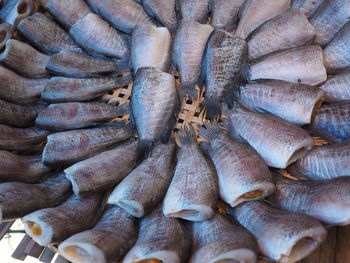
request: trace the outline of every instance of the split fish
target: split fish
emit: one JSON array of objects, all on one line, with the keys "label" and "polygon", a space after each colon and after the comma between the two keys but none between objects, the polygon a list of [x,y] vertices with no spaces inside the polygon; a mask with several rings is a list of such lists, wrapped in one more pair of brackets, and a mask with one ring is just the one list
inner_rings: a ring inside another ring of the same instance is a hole
[{"label": "split fish", "polygon": [[211,25],[216,29],[223,29],[227,31],[232,31],[235,27],[236,22],[237,22],[239,11],[242,5],[244,4],[245,0],[211,0]]},{"label": "split fish", "polygon": [[350,100],[350,71],[345,71],[327,79],[327,81],[318,88],[322,89],[325,93],[325,101],[328,102],[338,102],[343,101]]}]

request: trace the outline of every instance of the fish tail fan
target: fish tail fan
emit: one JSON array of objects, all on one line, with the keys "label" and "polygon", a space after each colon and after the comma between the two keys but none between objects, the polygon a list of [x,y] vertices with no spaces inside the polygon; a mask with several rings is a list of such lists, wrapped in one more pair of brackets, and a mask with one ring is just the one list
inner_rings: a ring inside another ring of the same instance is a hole
[{"label": "fish tail fan", "polygon": [[177,132],[177,136],[180,143],[180,145],[184,145],[189,144],[196,142],[196,134],[192,126],[193,125],[190,125],[184,129],[182,129]]},{"label": "fish tail fan", "polygon": [[222,114],[221,105],[220,101],[217,99],[205,98],[203,102],[201,104],[202,109],[204,110],[206,114],[206,118],[210,120],[214,120],[218,118],[220,118],[221,114]]},{"label": "fish tail fan", "polygon": [[210,123],[205,124],[199,128],[200,135],[206,139],[210,141],[216,138],[222,131],[218,123],[214,122],[209,124]]},{"label": "fish tail fan", "polygon": [[198,98],[198,95],[196,90],[195,85],[185,85],[181,87],[179,93],[181,99],[186,98],[191,99],[189,100],[194,100]]}]

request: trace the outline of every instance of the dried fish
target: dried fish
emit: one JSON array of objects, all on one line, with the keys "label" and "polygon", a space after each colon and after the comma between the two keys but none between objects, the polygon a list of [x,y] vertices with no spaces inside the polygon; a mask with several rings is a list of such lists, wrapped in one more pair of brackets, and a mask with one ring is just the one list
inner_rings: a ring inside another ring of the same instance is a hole
[{"label": "dried fish", "polygon": [[238,18],[239,11],[245,0],[211,0],[211,25],[216,29],[223,29],[227,31],[232,31]]},{"label": "dried fish", "polygon": [[201,146],[214,163],[218,177],[219,185],[220,198],[233,207],[238,205],[243,202],[253,200],[264,198],[274,191],[273,179],[268,168],[262,159],[253,149],[246,145],[239,143],[223,132],[216,122],[211,125],[207,125],[200,128],[200,134],[209,142],[202,142]]},{"label": "dried fish", "polygon": [[127,211],[130,215],[137,217],[142,217],[153,209],[156,205],[160,203],[165,195],[169,185],[173,176],[173,160],[175,148],[174,141],[167,144],[157,144],[154,148],[151,155],[132,171],[118,184],[110,195],[108,201],[109,204],[115,204]]},{"label": "dried fish", "polygon": [[292,3],[292,7],[293,9],[297,9],[304,13],[306,17],[311,17],[320,6],[325,2],[328,2],[324,0],[293,0]]},{"label": "dried fish", "polygon": [[177,0],[176,5],[177,3],[177,8],[179,11],[180,15],[182,19],[190,19],[203,24],[207,21],[210,7],[209,6],[210,0]]},{"label": "dried fish", "polygon": [[345,71],[336,75],[335,75],[327,80],[324,84],[319,87],[321,89],[325,92],[325,101],[330,102],[338,102],[343,101],[350,100],[350,71]]},{"label": "dried fish", "polygon": [[170,31],[174,32],[176,30],[177,24],[176,10],[175,9],[176,0],[142,0],[142,4],[145,12],[147,13],[152,17],[156,18],[163,26],[167,27]]},{"label": "dried fish", "polygon": [[137,226],[134,218],[117,206],[108,206],[98,223],[92,228],[83,232],[78,233],[70,237],[60,244],[58,249],[61,255],[68,259],[70,261],[78,263],[104,263],[116,260],[120,260],[134,244],[137,238]]},{"label": "dried fish", "polygon": [[1,52],[4,48],[8,39],[11,39],[13,34],[14,30],[13,26],[7,23],[1,23],[0,26],[0,50]]},{"label": "dried fish", "polygon": [[35,5],[34,1],[30,0],[9,0],[5,5],[3,10],[0,12],[0,17],[3,21],[16,27],[19,22],[23,19],[30,15],[34,10],[35,12]]}]

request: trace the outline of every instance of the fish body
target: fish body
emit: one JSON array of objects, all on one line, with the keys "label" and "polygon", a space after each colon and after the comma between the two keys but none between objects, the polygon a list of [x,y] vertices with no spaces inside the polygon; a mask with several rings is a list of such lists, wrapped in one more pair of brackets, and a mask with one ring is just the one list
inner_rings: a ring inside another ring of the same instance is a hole
[{"label": "fish body", "polygon": [[306,17],[311,17],[320,6],[325,2],[328,2],[325,0],[293,0],[292,2],[292,6],[290,6],[294,9],[297,9],[303,13],[304,13]]},{"label": "fish body", "polygon": [[35,12],[35,2],[31,0],[15,0],[13,1],[7,1],[7,2],[3,8],[4,8],[4,12],[1,12],[0,18],[5,22],[14,26],[15,27],[17,27],[18,23],[22,20],[29,16],[32,12]]},{"label": "fish body", "polygon": [[239,11],[242,5],[244,4],[245,0],[211,0],[211,25],[216,29],[223,29],[227,31],[231,31],[235,28],[235,24],[238,18]]},{"label": "fish body", "polygon": [[147,13],[152,17],[156,18],[163,26],[167,27],[169,31],[173,32],[176,30],[177,22],[177,17],[175,8],[175,4],[176,0],[141,0],[142,4],[145,11]]},{"label": "fish body", "polygon": [[326,82],[319,87],[321,89],[325,92],[325,101],[328,102],[338,102],[343,101],[350,100],[350,71],[345,71],[343,72],[338,74],[333,76],[333,77],[328,78]]},{"label": "fish body", "polygon": [[10,24],[2,22],[0,25],[0,33],[2,37],[1,36],[0,43],[0,50],[3,50],[6,44],[7,40],[12,38],[14,30],[14,27]]},{"label": "fish body", "polygon": [[203,24],[207,21],[210,7],[209,6],[210,0],[177,0],[176,5],[177,3],[177,9],[179,10],[180,16],[183,19],[191,19],[195,21]]}]

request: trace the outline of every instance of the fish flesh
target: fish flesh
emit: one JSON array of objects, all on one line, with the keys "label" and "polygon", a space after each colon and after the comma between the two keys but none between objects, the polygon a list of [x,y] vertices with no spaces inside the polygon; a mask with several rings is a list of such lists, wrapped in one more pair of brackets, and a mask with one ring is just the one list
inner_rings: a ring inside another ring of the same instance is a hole
[{"label": "fish flesh", "polygon": [[307,18],[301,11],[291,9],[268,21],[258,28],[248,39],[249,57],[254,60],[265,55],[278,51],[305,45],[309,43],[314,39],[316,32],[313,26],[312,26]]},{"label": "fish flesh", "polygon": [[216,212],[213,218],[202,222],[192,222],[189,227],[194,238],[194,250],[189,262],[192,263],[200,263],[205,262],[209,263],[224,262],[238,262],[253,263],[257,262],[258,246],[254,236],[233,220],[230,221],[222,215]]},{"label": "fish flesh", "polygon": [[323,99],[327,102],[339,102],[343,101],[350,100],[350,71],[345,71],[327,79],[327,81],[318,88],[322,89],[325,93],[325,99]]},{"label": "fish flesh", "polygon": [[205,96],[201,106],[206,113],[206,118],[211,120],[221,116],[221,102],[224,101],[232,108],[232,105],[234,90],[238,89],[238,86],[245,81],[246,75],[248,68],[247,55],[248,51],[246,42],[232,33],[229,33],[223,30],[215,30],[210,37],[208,42],[203,60],[202,73],[205,83]]},{"label": "fish flesh", "polygon": [[7,23],[1,23],[0,26],[0,51],[2,52],[5,46],[8,39],[11,39],[14,31],[14,27],[11,25]]},{"label": "fish flesh", "polygon": [[350,215],[349,211],[350,203],[350,194],[349,190],[350,182],[350,177],[339,177],[319,182],[309,181],[297,181],[288,179],[282,176],[278,175],[275,180],[276,186],[276,190],[269,200],[275,206],[281,209],[293,212],[302,213],[313,217],[328,225],[346,225],[350,223]]},{"label": "fish flesh", "polygon": [[168,71],[171,61],[171,52],[172,42],[171,35],[169,31],[166,27],[156,27],[152,25],[143,25],[139,26],[136,26],[132,33],[131,42],[131,61],[135,74],[139,68],[148,67],[153,67],[158,69],[164,72]]},{"label": "fish flesh", "polygon": [[66,176],[72,183],[74,194],[82,196],[85,195],[90,195],[96,192],[100,192],[110,188],[112,188],[124,178],[136,167],[139,162],[140,156],[137,149],[137,142],[132,139],[112,149],[98,154],[90,158],[77,163],[64,170]]},{"label": "fish flesh", "polygon": [[27,152],[40,150],[43,147],[42,144],[46,139],[50,132],[49,131],[34,127],[26,128],[17,128],[5,125],[0,124],[0,150]]},{"label": "fish flesh", "polygon": [[9,182],[0,184],[0,221],[5,221],[14,220],[22,217],[34,211],[44,208],[57,206],[66,200],[71,194],[71,184],[63,175],[59,174],[57,175],[52,175],[40,183],[35,184],[31,184],[20,182]]},{"label": "fish flesh", "polygon": [[155,206],[161,202],[164,197],[173,176],[173,171],[174,167],[173,163],[175,148],[175,142],[170,142],[166,144],[158,143],[154,148],[151,155],[143,161],[132,171],[117,185],[109,196],[108,203],[117,205],[122,208],[134,217],[142,217],[149,213]]},{"label": "fish flesh", "polygon": [[259,154],[269,166],[284,169],[292,163],[305,156],[313,147],[313,139],[306,131],[299,127],[271,114],[267,114],[252,112],[242,107],[237,102],[232,109],[224,109],[224,113],[229,117],[224,120],[223,125],[228,129],[233,137],[243,140],[252,146]]},{"label": "fish flesh", "polygon": [[292,0],[279,0],[275,1],[265,0],[246,0],[242,7],[239,15],[240,19],[239,24],[235,33],[238,36],[245,39],[257,28],[262,24],[267,21],[276,16],[286,11],[290,6]]},{"label": "fish flesh", "polygon": [[129,56],[129,52],[127,40],[123,35],[112,27],[105,21],[100,17],[94,13],[90,13],[85,16],[72,25],[69,31],[70,34],[75,41],[88,52],[91,53],[119,59],[127,58]]},{"label": "fish flesh", "polygon": [[27,39],[37,48],[43,52],[47,54],[54,54],[66,49],[80,52],[81,50],[79,46],[73,41],[66,31],[61,28],[53,19],[41,13],[37,12],[21,21],[17,27],[20,33]]},{"label": "fish flesh", "polygon": [[267,257],[274,261],[285,263],[289,263],[296,262],[310,254],[319,247],[322,242],[326,239],[327,233],[322,224],[315,219],[307,215],[274,209],[268,205],[258,201],[247,202],[234,209],[230,209],[229,213],[244,227],[256,237],[261,254]]},{"label": "fish flesh", "polygon": [[13,1],[9,0],[5,5],[4,9],[6,9],[6,11],[1,15],[0,16],[2,19],[2,21],[12,25],[16,27],[21,20],[27,18],[31,13],[35,12],[35,2],[31,0],[17,0]]},{"label": "fish flesh", "polygon": [[222,29],[228,31],[232,31],[235,27],[236,22],[237,22],[239,11],[242,5],[244,4],[245,0],[211,0],[211,4],[210,2],[211,8],[211,26],[218,30],[218,29]]},{"label": "fish flesh", "polygon": [[329,1],[323,0],[293,0],[292,2],[292,6],[290,6],[294,9],[297,9],[303,13],[307,17],[311,17],[315,12],[323,3]]},{"label": "fish flesh", "polygon": [[46,208],[38,210],[27,215],[22,218],[22,223],[27,234],[37,243],[42,246],[46,246],[53,243],[61,242],[74,234],[90,228],[97,222],[103,211],[103,194],[98,194],[83,198],[73,195],[60,205],[56,207]]},{"label": "fish flesh", "polygon": [[136,243],[123,259],[123,263],[152,262],[152,261],[159,262],[185,262],[190,253],[191,243],[191,238],[189,232],[180,220],[173,218],[168,218],[164,216],[159,205],[159,207],[141,219],[139,235]]},{"label": "fish flesh", "polygon": [[38,51],[26,43],[18,40],[13,39],[9,39],[6,43],[4,51],[0,55],[0,60],[1,64],[11,69],[17,73],[25,77],[32,78],[41,78],[48,77],[49,75],[45,68],[49,61],[50,57]]},{"label": "fish flesh", "polygon": [[336,34],[344,25],[350,21],[350,2],[347,0],[333,0],[331,1],[325,1],[310,19],[311,24],[313,25],[316,31],[316,35],[314,43],[323,46],[330,42]]},{"label": "fish flesh", "polygon": [[343,27],[327,45],[323,50],[325,67],[326,67],[328,73],[333,73],[341,71],[341,70],[350,68],[350,50],[348,46],[350,39],[350,22]]},{"label": "fish flesh", "polygon": [[193,99],[197,97],[195,86],[199,81],[201,70],[201,63],[205,50],[206,45],[210,35],[214,29],[209,25],[205,24],[201,24],[190,19],[182,19],[179,23],[175,36],[172,54],[172,62],[175,68],[179,72],[181,85],[180,94],[181,97],[186,97]]},{"label": "fish flesh", "polygon": [[212,0],[176,0],[176,5],[179,12],[181,18],[184,19],[190,19],[195,21],[199,23],[205,24],[208,19],[208,17],[210,9],[210,1]]},{"label": "fish flesh", "polygon": [[41,94],[42,99],[49,102],[53,103],[68,102],[74,102],[87,101],[98,97],[110,91],[124,86],[132,82],[132,77],[130,73],[129,75],[117,78],[107,77],[83,78],[52,77],[47,83]]},{"label": "fish flesh", "polygon": [[139,148],[141,152],[147,151],[149,152],[153,143],[159,140],[160,141],[166,142],[172,130],[176,120],[179,107],[179,100],[175,83],[175,78],[170,74],[166,73],[154,68],[142,68],[137,71],[133,85],[131,97],[131,111],[132,125],[135,124],[137,129],[138,134]]},{"label": "fish flesh", "polygon": [[96,124],[107,122],[124,114],[125,113],[119,110],[123,107],[118,107],[102,102],[66,102],[68,103],[51,104],[45,109],[41,111],[38,115],[36,119],[36,125],[41,128],[50,130],[61,131],[69,130],[98,125]]},{"label": "fish flesh", "polygon": [[239,92],[237,101],[243,106],[253,111],[265,113],[268,112],[289,122],[298,125],[309,124],[315,111],[320,107],[324,97],[324,92],[319,88],[307,85],[275,80],[267,80],[265,81],[250,83],[242,86]]},{"label": "fish flesh", "polygon": [[200,128],[200,135],[205,138],[208,142],[201,142],[201,146],[212,161],[215,166],[218,177],[220,198],[233,207],[238,205],[243,202],[260,199],[266,197],[274,191],[273,178],[267,166],[259,155],[251,148],[247,145],[242,144],[234,140],[227,134],[223,132],[216,122],[211,125],[208,124]]},{"label": "fish flesh", "polygon": [[175,8],[176,2],[176,0],[142,0],[143,9],[147,14],[156,19],[164,26],[168,28],[169,31],[173,32],[176,30],[177,24],[177,17]]},{"label": "fish flesh", "polygon": [[62,256],[73,262],[96,263],[103,263],[110,262],[114,260],[120,260],[134,244],[137,238],[137,226],[134,218],[122,209],[117,206],[108,206],[104,212],[101,218],[93,228],[76,234],[70,237],[61,243],[58,248],[59,251]]},{"label": "fish flesh", "polygon": [[112,123],[95,128],[72,130],[71,131],[59,132],[52,134],[47,137],[47,142],[44,149],[42,157],[44,164],[51,166],[63,166],[70,165],[82,160],[90,157],[106,148],[119,142],[124,141],[131,137],[130,128],[124,124]]},{"label": "fish flesh", "polygon": [[217,202],[218,194],[218,181],[215,169],[203,153],[197,142],[195,132],[191,125],[186,130],[180,130],[177,134],[181,147],[178,149],[176,158],[177,160],[173,178],[165,196],[163,203],[163,212],[165,216],[180,218],[191,221],[204,221],[214,216],[214,210]]},{"label": "fish flesh", "polygon": [[267,79],[274,79],[316,86],[327,80],[327,75],[321,47],[316,45],[311,45],[309,46],[304,46],[290,49],[278,52],[265,57],[251,66],[250,69],[250,80]]}]

